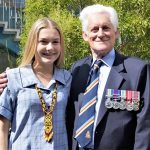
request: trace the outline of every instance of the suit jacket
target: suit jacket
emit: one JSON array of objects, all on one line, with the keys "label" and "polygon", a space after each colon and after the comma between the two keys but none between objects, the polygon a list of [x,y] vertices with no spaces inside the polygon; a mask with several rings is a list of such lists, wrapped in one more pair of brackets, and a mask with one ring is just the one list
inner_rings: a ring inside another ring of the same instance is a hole
[{"label": "suit jacket", "polygon": [[[118,54],[120,53],[115,52],[115,60],[110,72],[105,88],[102,100],[99,111],[98,119],[94,135],[94,150],[150,150],[150,65],[143,61],[137,58],[128,57]],[[67,110],[67,122],[68,136],[70,149],[78,150],[78,145],[76,141],[73,137],[74,133],[73,129],[75,124],[78,117],[79,109],[79,103],[78,98],[79,94],[85,91],[88,75],[92,61],[92,57],[87,57],[78,61],[73,65],[71,70],[72,74],[72,80],[70,96],[68,103]],[[108,89],[131,90],[136,91],[140,91],[140,111],[133,111],[109,109],[105,107],[105,102],[106,98],[105,97],[107,88]]]}]

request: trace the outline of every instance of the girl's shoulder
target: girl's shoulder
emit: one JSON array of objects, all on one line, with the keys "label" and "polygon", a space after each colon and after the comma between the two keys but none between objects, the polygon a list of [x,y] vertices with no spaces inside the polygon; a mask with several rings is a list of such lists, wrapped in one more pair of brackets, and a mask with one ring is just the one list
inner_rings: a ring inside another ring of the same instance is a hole
[{"label": "girl's shoulder", "polygon": [[70,79],[71,81],[72,77],[70,71],[69,71],[65,69],[55,68],[54,76],[56,80],[57,79],[61,81],[61,82],[65,82],[66,84]]}]

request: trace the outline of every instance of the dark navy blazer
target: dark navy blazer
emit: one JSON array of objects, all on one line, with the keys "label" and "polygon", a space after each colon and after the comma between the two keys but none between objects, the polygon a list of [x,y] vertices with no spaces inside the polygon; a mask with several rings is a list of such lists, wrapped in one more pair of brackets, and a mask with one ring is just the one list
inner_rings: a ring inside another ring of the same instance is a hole
[{"label": "dark navy blazer", "polygon": [[[123,56],[116,52],[115,53],[115,60],[110,72],[105,88],[100,108],[99,113],[97,124],[95,132],[94,145],[94,150],[150,150],[150,65],[143,61],[137,58]],[[79,103],[80,103],[78,98],[79,94],[84,92],[86,85],[88,75],[92,61],[92,57],[87,57],[78,61],[73,65],[71,70],[73,79],[72,80],[70,96],[68,103],[67,112],[67,122],[68,136],[70,149],[78,150],[78,146],[77,142],[73,138],[74,130],[74,125],[78,116],[79,110]],[[114,89],[140,91],[140,110],[138,111],[116,110],[106,108],[104,104],[106,99],[105,97],[107,89]]]}]

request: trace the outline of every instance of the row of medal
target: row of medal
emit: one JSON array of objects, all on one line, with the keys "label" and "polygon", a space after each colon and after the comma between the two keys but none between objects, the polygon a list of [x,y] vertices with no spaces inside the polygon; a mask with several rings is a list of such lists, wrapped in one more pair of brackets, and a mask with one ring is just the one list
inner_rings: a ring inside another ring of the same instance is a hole
[{"label": "row of medal", "polygon": [[105,106],[110,109],[110,108],[117,109],[125,110],[125,109],[129,111],[138,111],[140,106],[140,92],[137,91],[123,90],[107,89],[106,97]]}]

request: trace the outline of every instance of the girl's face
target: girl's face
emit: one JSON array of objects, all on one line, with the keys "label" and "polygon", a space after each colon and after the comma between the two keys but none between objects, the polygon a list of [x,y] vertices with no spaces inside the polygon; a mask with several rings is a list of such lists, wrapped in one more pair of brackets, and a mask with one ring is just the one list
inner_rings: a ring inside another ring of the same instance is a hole
[{"label": "girl's face", "polygon": [[61,51],[61,41],[59,32],[55,29],[54,29],[45,28],[40,30],[38,39],[37,48],[35,54],[35,62],[33,62],[37,65],[44,65],[53,66],[54,62],[59,58]]}]

